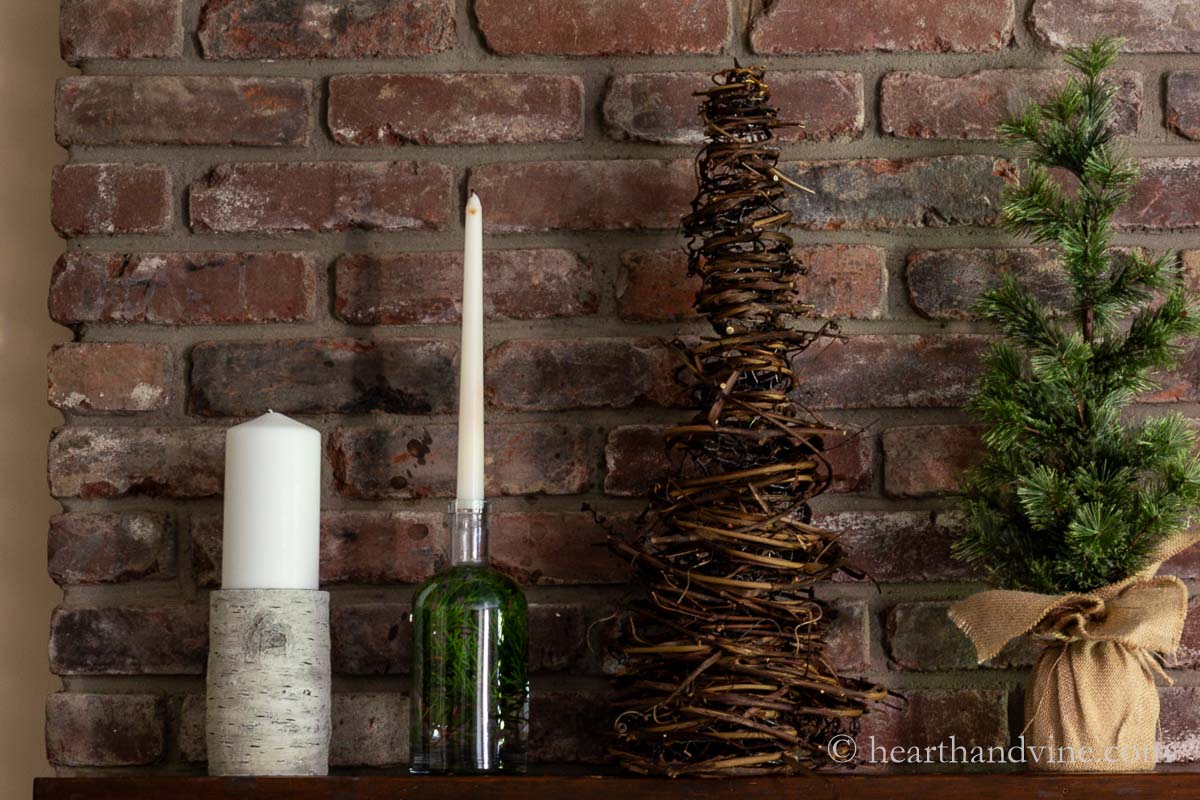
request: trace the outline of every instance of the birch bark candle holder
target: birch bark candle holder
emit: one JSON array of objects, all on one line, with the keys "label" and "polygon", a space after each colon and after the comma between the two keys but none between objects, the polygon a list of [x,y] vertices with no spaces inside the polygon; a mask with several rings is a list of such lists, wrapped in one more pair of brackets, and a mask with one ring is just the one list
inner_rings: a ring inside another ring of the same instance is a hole
[{"label": "birch bark candle holder", "polygon": [[209,774],[216,776],[316,776],[328,774],[331,694],[330,675],[329,596],[328,592],[302,589],[230,589],[210,593],[210,646],[207,679],[206,731]]}]

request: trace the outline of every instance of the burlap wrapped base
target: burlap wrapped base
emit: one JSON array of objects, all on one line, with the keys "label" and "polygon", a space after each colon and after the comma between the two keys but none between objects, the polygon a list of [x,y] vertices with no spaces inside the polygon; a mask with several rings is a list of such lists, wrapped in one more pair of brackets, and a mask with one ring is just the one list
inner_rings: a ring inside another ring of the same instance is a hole
[{"label": "burlap wrapped base", "polygon": [[1158,659],[1177,650],[1187,610],[1187,587],[1174,576],[1154,576],[1162,561],[1196,542],[1197,535],[1189,533],[1165,542],[1151,566],[1131,578],[1090,593],[1057,596],[1004,590],[982,592],[952,605],[949,615],[973,642],[980,662],[993,658],[1009,641],[1029,633],[1046,644],[1034,668],[1026,692],[1024,741],[1029,769],[1071,772],[1124,772],[1153,770],[1159,709],[1156,675],[1168,681]]}]

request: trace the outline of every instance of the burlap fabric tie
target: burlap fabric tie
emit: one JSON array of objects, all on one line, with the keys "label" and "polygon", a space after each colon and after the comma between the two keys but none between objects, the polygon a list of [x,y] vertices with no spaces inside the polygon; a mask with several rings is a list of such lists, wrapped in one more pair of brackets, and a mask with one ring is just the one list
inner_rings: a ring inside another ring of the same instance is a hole
[{"label": "burlap fabric tie", "polygon": [[1034,770],[1111,772],[1152,770],[1156,764],[1155,743],[1160,708],[1155,676],[1170,682],[1161,667],[1160,658],[1177,650],[1187,610],[1187,587],[1176,577],[1155,575],[1162,562],[1199,540],[1200,535],[1189,532],[1165,541],[1148,568],[1130,578],[1086,594],[1049,595],[1007,590],[984,591],[951,605],[949,616],[974,644],[980,663],[996,656],[1005,645],[1028,632],[1045,644],[1030,676],[1025,696],[1025,766]]}]

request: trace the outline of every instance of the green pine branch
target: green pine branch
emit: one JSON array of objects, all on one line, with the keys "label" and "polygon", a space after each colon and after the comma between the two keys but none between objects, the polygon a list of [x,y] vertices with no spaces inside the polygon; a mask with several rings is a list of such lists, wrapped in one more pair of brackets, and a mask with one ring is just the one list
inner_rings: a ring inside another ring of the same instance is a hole
[{"label": "green pine branch", "polygon": [[1113,217],[1130,198],[1138,171],[1112,133],[1114,87],[1102,77],[1119,54],[1120,40],[1107,39],[1068,52],[1065,61],[1078,71],[1049,102],[1034,104],[998,128],[1003,138],[1028,160],[1024,183],[1005,192],[1002,221],[1012,233],[1055,248],[1071,290],[1068,316],[1058,319],[1010,274],[981,298],[976,311],[1001,334],[984,358],[984,370],[967,407],[986,426],[984,461],[963,479],[967,530],[953,547],[954,556],[978,566],[1003,587],[1054,593],[1088,591],[1126,577],[1146,566],[1158,543],[1185,527],[1200,501],[1200,461],[1196,456],[1196,433],[1191,423],[1177,414],[1128,422],[1127,406],[1157,386],[1155,375],[1175,367],[1187,341],[1200,334],[1200,313],[1183,290],[1174,258],[1114,248]]}]

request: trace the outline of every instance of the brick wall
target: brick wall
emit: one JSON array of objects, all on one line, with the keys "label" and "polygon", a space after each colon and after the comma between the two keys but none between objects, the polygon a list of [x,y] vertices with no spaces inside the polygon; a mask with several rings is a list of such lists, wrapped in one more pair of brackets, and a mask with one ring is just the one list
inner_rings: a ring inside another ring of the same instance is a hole
[{"label": "brick wall", "polygon": [[[783,112],[808,126],[784,132],[786,169],[817,192],[793,197],[799,255],[813,268],[803,288],[822,313],[841,317],[849,342],[801,357],[802,399],[832,419],[870,427],[835,450],[837,491],[819,501],[820,519],[845,535],[881,586],[835,582],[826,591],[841,607],[834,648],[840,664],[907,691],[909,705],[874,716],[865,729],[890,743],[1004,743],[1019,730],[1021,685],[1032,651],[1021,646],[980,668],[943,614],[946,602],[972,591],[974,576],[948,559],[955,475],[977,455],[976,432],[961,410],[984,338],[967,309],[1002,265],[1022,272],[1051,300],[1062,290],[1045,252],[1015,243],[994,227],[999,192],[1018,170],[991,135],[998,118],[1062,79],[1057,48],[1114,30],[1130,37],[1120,76],[1120,124],[1144,161],[1145,179],[1122,221],[1125,242],[1179,251],[1193,281],[1200,274],[1200,55],[1200,35],[1158,0],[1129,0],[1113,18],[1102,0],[832,0],[776,0],[748,20],[743,0],[360,0],[62,0],[62,56],[82,71],[57,87],[57,136],[71,156],[53,175],[53,222],[68,244],[50,279],[49,314],[76,334],[49,355],[49,398],[68,420],[49,442],[50,488],[65,510],[50,523],[49,566],[65,597],[50,626],[50,666],[66,687],[48,700],[47,751],[64,774],[118,766],[165,772],[202,770],[207,593],[218,578],[223,430],[271,406],[323,430],[326,453],[322,577],[334,594],[335,767],[394,766],[406,758],[407,603],[413,586],[446,559],[445,498],[452,492],[461,211],[468,189],[482,195],[487,223],[489,493],[496,498],[493,552],[498,563],[525,582],[533,608],[535,756],[546,761],[597,760],[606,713],[599,643],[626,574],[580,507],[589,503],[626,524],[662,466],[656,431],[683,414],[660,338],[705,331],[693,318],[675,226],[694,189],[689,162],[698,140],[691,92],[735,57],[767,66]],[[1162,720],[1171,760],[1197,758],[1200,624],[1190,626]],[[1195,358],[1153,399],[1198,410]],[[1200,559],[1176,562],[1175,573],[1200,580]]]}]

